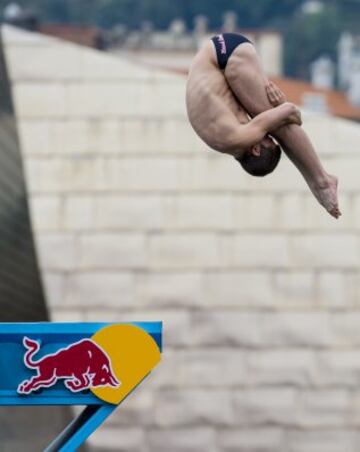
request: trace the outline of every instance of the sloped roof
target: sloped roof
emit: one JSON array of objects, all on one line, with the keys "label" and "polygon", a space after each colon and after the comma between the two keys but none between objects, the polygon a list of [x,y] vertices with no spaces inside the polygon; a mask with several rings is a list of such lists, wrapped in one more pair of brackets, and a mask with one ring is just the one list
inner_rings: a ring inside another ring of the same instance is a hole
[{"label": "sloped roof", "polygon": [[321,89],[303,81],[293,79],[274,77],[271,78],[285,94],[289,101],[301,106],[303,103],[303,95],[309,93],[324,95],[330,113],[336,116],[354,120],[360,121],[360,108],[357,108],[349,102],[344,93],[334,90]]},{"label": "sloped roof", "polygon": [[77,44],[84,45],[90,47],[98,48],[100,43],[101,35],[101,31],[97,27],[93,26],[72,25],[56,24],[43,24],[39,26],[38,32],[42,33],[69,41]]}]

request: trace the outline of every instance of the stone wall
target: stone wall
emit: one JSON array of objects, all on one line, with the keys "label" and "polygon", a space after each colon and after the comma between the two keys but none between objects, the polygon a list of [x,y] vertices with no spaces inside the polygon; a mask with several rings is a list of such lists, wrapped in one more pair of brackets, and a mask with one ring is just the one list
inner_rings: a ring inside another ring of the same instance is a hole
[{"label": "stone wall", "polygon": [[101,450],[136,452],[353,452],[360,450],[360,284],[360,177],[360,125],[327,116],[305,115],[305,127],[314,141],[328,171],[339,175],[343,217],[336,222],[316,203],[295,167],[284,157],[279,169],[265,180],[248,177],[232,159],[209,151],[196,137],[187,122],[184,103],[185,79],[62,42],[6,28],[4,34],[10,66],[22,145],[25,156],[32,214],[44,278],[54,321],[133,320],[164,320],[164,351],[162,363],[89,443]]}]

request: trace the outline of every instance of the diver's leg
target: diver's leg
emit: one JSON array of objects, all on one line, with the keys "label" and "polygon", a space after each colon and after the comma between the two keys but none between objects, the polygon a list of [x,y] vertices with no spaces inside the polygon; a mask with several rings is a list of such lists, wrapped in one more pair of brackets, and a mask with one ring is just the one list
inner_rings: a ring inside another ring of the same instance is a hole
[{"label": "diver's leg", "polygon": [[[326,173],[305,131],[299,126],[295,124],[290,124],[280,128],[273,134],[278,140],[287,154],[302,174],[314,195],[318,200],[333,216],[338,217],[340,214],[337,197],[337,178]],[[266,86],[268,82],[254,48],[251,44],[244,43],[237,47],[228,61],[225,71],[225,76],[230,87],[240,102],[251,116],[255,116],[266,110],[272,108],[266,92]]]}]

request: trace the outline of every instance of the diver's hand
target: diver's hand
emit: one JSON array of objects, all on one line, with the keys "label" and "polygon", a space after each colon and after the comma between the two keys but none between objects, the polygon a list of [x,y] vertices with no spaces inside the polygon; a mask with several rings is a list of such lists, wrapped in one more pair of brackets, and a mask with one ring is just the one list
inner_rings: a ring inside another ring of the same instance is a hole
[{"label": "diver's hand", "polygon": [[266,90],[268,98],[270,102],[273,107],[276,107],[286,102],[286,98],[284,94],[277,85],[269,80],[267,85],[266,86]]},{"label": "diver's hand", "polygon": [[301,126],[302,124],[302,118],[300,109],[294,104],[290,102],[285,102],[279,106],[269,110],[267,111],[278,111],[279,113],[283,118],[283,120],[282,125],[286,125],[295,124]]},{"label": "diver's hand", "polygon": [[291,106],[290,112],[287,123],[290,124],[295,124],[301,126],[302,124],[302,117],[300,109],[295,105],[291,103],[287,102],[283,105],[287,104]]}]

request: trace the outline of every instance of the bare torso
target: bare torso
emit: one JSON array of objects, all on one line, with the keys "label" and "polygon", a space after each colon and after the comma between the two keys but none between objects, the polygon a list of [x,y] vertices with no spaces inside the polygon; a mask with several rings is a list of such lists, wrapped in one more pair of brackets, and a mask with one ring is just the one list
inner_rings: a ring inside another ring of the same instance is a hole
[{"label": "bare torso", "polygon": [[187,85],[186,100],[187,109],[190,122],[195,131],[205,143],[214,149],[222,152],[226,152],[227,142],[227,134],[236,128],[249,121],[248,116],[233,94],[221,70],[219,69],[215,50],[213,43],[209,41],[205,45],[198,53],[193,60],[189,73]]}]

